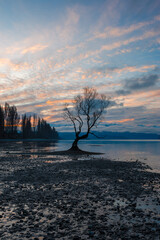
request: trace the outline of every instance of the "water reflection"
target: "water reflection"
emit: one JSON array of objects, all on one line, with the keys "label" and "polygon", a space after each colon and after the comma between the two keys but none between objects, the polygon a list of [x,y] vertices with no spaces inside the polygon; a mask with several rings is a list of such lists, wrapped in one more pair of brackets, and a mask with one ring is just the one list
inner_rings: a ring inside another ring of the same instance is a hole
[{"label": "water reflection", "polygon": [[158,140],[151,141],[141,140],[129,140],[125,141],[121,140],[106,141],[102,140],[98,141],[92,141],[94,140],[86,142],[81,142],[81,148],[90,151],[101,152],[105,154],[103,156],[109,159],[115,160],[126,161],[134,161],[138,160],[143,162],[147,164],[153,168],[160,171],[160,141]]},{"label": "water reflection", "polygon": [[20,153],[26,153],[43,152],[51,152],[56,150],[57,148],[57,141],[27,141],[23,140],[25,141],[1,141],[0,144],[0,152],[6,152],[15,153],[13,152]]},{"label": "water reflection", "polygon": [[[144,140],[143,141],[137,140],[132,140],[128,141],[118,140],[117,141],[113,140],[110,141],[106,140],[84,140],[79,142],[79,146],[81,149],[86,151],[104,153],[103,157],[114,160],[114,159],[118,160],[127,161],[134,161],[139,160],[149,165],[156,170],[160,170],[160,141],[156,140],[152,141],[148,141]],[[19,154],[28,153],[51,153],[57,151],[67,150],[71,147],[72,141],[70,140],[48,141],[41,140],[37,141],[0,141],[0,156],[4,155],[9,152],[10,153],[21,153]],[[77,156],[72,156],[72,160],[81,160],[81,158],[77,158]],[[57,160],[61,160],[65,159],[65,156],[61,157],[56,156]],[[47,158],[47,155],[43,157]],[[102,158],[102,155],[98,156]],[[88,159],[86,156],[86,160]]]},{"label": "water reflection", "polygon": [[56,148],[56,143],[58,142],[54,141],[35,141],[31,142],[23,141],[22,143],[22,147],[25,151],[34,152],[48,152],[55,151],[57,147]]}]

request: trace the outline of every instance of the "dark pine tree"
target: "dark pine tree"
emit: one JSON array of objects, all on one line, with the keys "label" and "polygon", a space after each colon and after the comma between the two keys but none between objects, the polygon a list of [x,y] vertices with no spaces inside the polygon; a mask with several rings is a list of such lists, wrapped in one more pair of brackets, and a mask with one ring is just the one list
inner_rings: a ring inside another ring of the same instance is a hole
[{"label": "dark pine tree", "polygon": [[4,111],[2,106],[0,106],[0,138],[4,138]]}]

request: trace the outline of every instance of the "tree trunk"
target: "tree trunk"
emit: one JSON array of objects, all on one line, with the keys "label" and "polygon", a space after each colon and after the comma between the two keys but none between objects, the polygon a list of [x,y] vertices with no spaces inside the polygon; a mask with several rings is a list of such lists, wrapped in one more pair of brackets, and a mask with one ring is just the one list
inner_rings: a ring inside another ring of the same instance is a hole
[{"label": "tree trunk", "polygon": [[73,143],[71,148],[69,149],[75,151],[80,150],[78,147],[78,141],[82,139],[86,139],[88,137],[89,133],[89,130],[87,133],[81,136],[77,136]]},{"label": "tree trunk", "polygon": [[78,145],[79,138],[76,138],[73,143],[71,149],[72,150],[76,151],[79,150]]}]

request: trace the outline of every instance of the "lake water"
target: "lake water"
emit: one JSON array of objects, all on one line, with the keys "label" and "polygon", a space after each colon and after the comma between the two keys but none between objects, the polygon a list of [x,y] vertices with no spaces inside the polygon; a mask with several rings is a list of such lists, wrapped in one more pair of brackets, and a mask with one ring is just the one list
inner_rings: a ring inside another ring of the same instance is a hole
[{"label": "lake water", "polygon": [[[129,161],[134,160],[132,161],[138,160],[143,162],[147,164],[156,170],[160,171],[160,141],[158,140],[97,140],[84,140],[80,142],[79,143],[79,147],[84,150],[88,151],[104,153],[105,154],[100,156],[102,157],[102,156],[112,160]],[[58,150],[62,150],[63,148],[67,149],[71,146],[72,142],[73,141],[68,141],[64,140],[66,141],[61,141],[57,146]]]},{"label": "lake water", "polygon": [[[98,157],[103,157],[114,160],[130,161],[134,161],[138,160],[147,164],[153,168],[156,171],[160,172],[160,140],[84,140],[79,142],[79,147],[83,150],[94,152],[104,153],[105,154]],[[34,141],[30,142],[26,141],[17,141],[19,142],[10,141],[0,142],[0,155],[4,155],[8,152],[12,153],[17,152],[21,153],[26,152],[51,152],[70,149],[72,142],[71,140],[59,140],[58,142],[44,141]]]}]

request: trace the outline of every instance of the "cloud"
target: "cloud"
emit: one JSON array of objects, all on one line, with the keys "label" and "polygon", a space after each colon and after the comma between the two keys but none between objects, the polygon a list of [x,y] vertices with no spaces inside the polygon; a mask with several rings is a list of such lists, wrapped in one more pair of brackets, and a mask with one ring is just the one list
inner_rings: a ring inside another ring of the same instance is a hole
[{"label": "cloud", "polygon": [[156,15],[158,16],[155,16],[155,20],[160,21],[160,15]]},{"label": "cloud", "polygon": [[138,124],[137,126],[141,127],[145,127],[156,128],[160,128],[160,125],[156,125],[148,124]]},{"label": "cloud", "polygon": [[30,53],[32,53],[32,54],[43,50],[47,48],[49,46],[45,45],[38,44],[24,49],[20,52],[23,54]]},{"label": "cloud", "polygon": [[7,74],[3,73],[0,73],[0,79],[3,79],[7,78]]},{"label": "cloud", "polygon": [[111,37],[119,37],[133,32],[142,28],[143,27],[153,23],[153,21],[148,21],[150,22],[142,22],[135,24],[129,25],[131,26],[121,27],[111,27],[111,26],[104,29],[104,32],[100,33],[101,32],[94,33],[94,36],[90,39],[89,40],[89,41],[93,40],[92,41],[96,39],[103,39]]},{"label": "cloud", "polygon": [[[157,11],[153,13],[146,4],[133,1],[122,3],[119,0],[105,1],[89,4],[84,1],[78,3],[66,5],[61,12],[61,14],[51,14],[48,21],[43,22],[42,15],[32,20],[27,18],[28,27],[23,23],[15,22],[14,26],[10,26],[10,32],[7,28],[0,32],[1,39],[0,48],[0,89],[1,105],[6,101],[17,105],[21,112],[28,111],[32,111],[38,113],[50,122],[57,121],[63,125],[60,116],[64,102],[71,102],[75,95],[83,93],[83,87],[87,86],[94,87],[100,92],[112,97],[111,106],[107,111],[116,110],[108,120],[121,121],[125,119],[131,119],[135,118],[135,121],[124,122],[125,126],[131,125],[133,130],[135,127],[136,116],[140,116],[144,109],[133,113],[135,108],[132,106],[145,106],[148,112],[156,108],[159,110],[159,105],[158,76],[156,70],[159,64],[156,50],[151,52],[151,48],[157,49],[158,43],[160,43],[158,28],[158,23],[160,17],[155,15]],[[121,130],[124,130],[123,122],[114,122],[111,127],[122,126]],[[134,10],[128,7],[131,2],[137,7]],[[124,106],[131,107],[128,113]],[[144,9],[152,12],[152,14],[146,13]],[[145,76],[139,75],[146,72]],[[153,6],[154,2],[150,3],[146,2]],[[118,96],[115,93],[117,90]]]},{"label": "cloud", "polygon": [[148,109],[152,109],[153,112],[153,109],[159,108],[159,103],[160,89],[155,89],[157,90],[151,90],[145,91],[147,90],[137,92],[137,91],[132,93],[129,95],[125,97],[124,104],[125,107],[131,107],[144,106]]},{"label": "cloud", "polygon": [[112,37],[118,37],[123,36],[141,29],[142,28],[147,26],[150,25],[154,24],[156,22],[160,21],[160,15],[156,15],[152,20],[148,21],[141,22],[133,24],[132,24],[129,26],[112,27],[112,26],[107,27],[102,31],[104,32],[98,32],[98,31],[93,33],[93,37],[90,38],[89,41],[92,41],[96,39],[106,39]]},{"label": "cloud", "polygon": [[[160,32],[153,30],[149,30],[138,36],[134,36],[127,39],[116,41],[114,41],[114,40],[110,43],[103,45],[102,43],[98,49],[98,45],[99,46],[97,43],[97,49],[92,50],[94,49],[89,50],[84,53],[83,52],[78,55],[78,54],[75,56],[67,60],[70,64],[87,59],[94,56],[99,56],[99,54],[103,54],[103,52],[107,51],[107,52],[115,50],[115,49],[120,49],[119,51],[115,53],[112,53],[111,56],[114,55],[128,53],[132,51],[129,49],[126,51],[122,49],[119,48],[121,48],[130,44],[133,43],[140,41],[143,41],[147,39],[155,37],[160,34],[158,33]],[[82,49],[90,49],[90,46],[85,44],[85,48],[83,47]],[[110,56],[110,54],[108,55]]]},{"label": "cloud", "polygon": [[158,38],[157,41],[158,44],[160,44],[160,38]]},{"label": "cloud", "polygon": [[158,75],[154,74],[151,75],[147,76],[146,76],[139,78],[132,79],[130,80],[126,80],[125,84],[125,88],[129,90],[138,90],[146,88],[148,88],[155,85],[157,83],[158,79]]},{"label": "cloud", "polygon": [[118,82],[114,84],[112,79],[117,75],[120,76],[120,75],[128,73],[141,72],[147,72],[150,70],[156,70],[157,66],[158,65],[152,65],[134,66],[116,67],[109,67],[106,63],[105,65],[99,66],[97,65],[91,68],[84,71],[79,72],[79,78],[80,76],[82,80],[93,79],[97,81],[101,79],[110,79],[110,82],[107,84],[103,84],[101,83],[102,86],[106,88],[112,88],[115,86],[121,86],[121,83]]},{"label": "cloud", "polygon": [[130,72],[130,73],[135,72],[147,72],[147,71],[152,69],[155,70],[157,66],[155,65],[146,65],[138,67],[134,66],[129,66],[122,68],[117,68],[113,69],[113,72],[119,73]]},{"label": "cloud", "polygon": [[11,63],[11,60],[8,58],[0,58],[0,67]]},{"label": "cloud", "polygon": [[131,104],[130,106],[125,106],[122,108],[114,108],[108,109],[107,113],[106,118],[99,127],[99,130],[104,130],[104,127],[107,127],[109,131],[120,131],[125,132],[123,131],[142,132],[156,132],[156,128],[153,126],[160,126],[159,122],[160,116],[160,114],[159,107],[154,109],[154,108],[149,109],[143,106],[133,107],[135,106]]},{"label": "cloud", "polygon": [[122,124],[112,123],[111,123],[109,124],[105,124],[105,127],[118,126]]},{"label": "cloud", "polygon": [[[117,123],[115,124],[119,123],[123,123],[130,122],[135,120],[135,118],[129,118],[131,119],[127,119],[115,120],[107,120],[104,122],[109,123]],[[102,122],[103,122],[103,121],[102,120]]]},{"label": "cloud", "polygon": [[145,89],[147,89],[151,87],[154,87],[158,81],[159,77],[157,74],[149,74],[151,75],[143,76],[143,77],[127,79],[125,80],[123,85],[123,89],[121,89],[115,92],[119,95],[127,95],[132,93],[132,91],[139,91]]},{"label": "cloud", "polygon": [[121,40],[117,42],[114,42],[110,44],[103,45],[100,50],[100,52],[105,51],[110,51],[114,49],[119,48],[122,46],[125,46],[138,41],[142,41],[148,38],[151,38],[156,36],[160,34],[159,33],[158,31],[151,30],[147,32],[146,32],[141,35],[133,37],[130,38],[125,40]]},{"label": "cloud", "polygon": [[118,90],[115,92],[119,95],[127,95],[131,93],[131,91],[129,90],[125,90],[121,89],[123,90]]},{"label": "cloud", "polygon": [[56,100],[49,100],[45,103],[50,106],[57,105],[64,105],[66,103],[70,103],[74,101],[71,99],[60,99]]},{"label": "cloud", "polygon": [[0,69],[1,67],[3,71],[6,67],[7,71],[9,67],[10,71],[20,71],[18,70],[22,71],[25,70],[29,69],[28,70],[32,68],[32,66],[33,68],[32,63],[27,62],[22,60],[22,62],[19,58],[19,60],[12,60],[8,58],[0,58]]},{"label": "cloud", "polygon": [[118,102],[113,100],[109,100],[109,107],[114,107],[117,106],[115,107],[120,106],[122,107],[123,105],[123,103],[118,103]]},{"label": "cloud", "polygon": [[[57,36],[51,36],[58,39],[56,40],[62,42],[63,40],[63,44],[72,42],[73,39],[76,33],[78,33],[78,25],[80,17],[80,15],[77,8],[71,7],[73,8],[67,8],[67,10],[64,16],[63,20],[64,21],[60,23],[62,24],[57,24],[55,33],[56,35]],[[63,48],[62,49],[63,51]],[[61,52],[61,49],[60,50]]]}]

